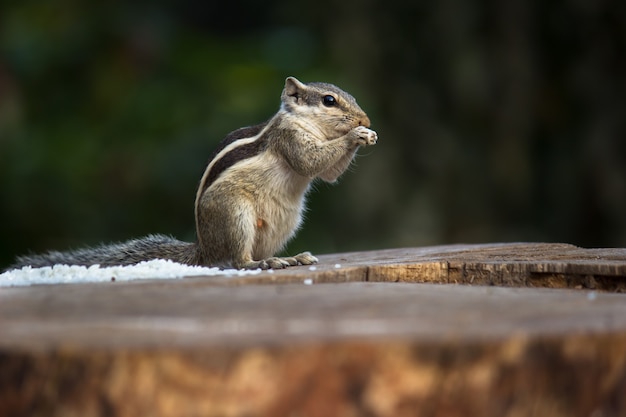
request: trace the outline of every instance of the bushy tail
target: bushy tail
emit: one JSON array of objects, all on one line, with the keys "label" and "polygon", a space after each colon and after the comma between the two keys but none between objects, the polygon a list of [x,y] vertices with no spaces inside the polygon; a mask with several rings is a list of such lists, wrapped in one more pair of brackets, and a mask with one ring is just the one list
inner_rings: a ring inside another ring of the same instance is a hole
[{"label": "bushy tail", "polygon": [[104,267],[108,266],[131,265],[143,261],[155,259],[169,259],[176,262],[193,265],[197,264],[196,247],[194,243],[183,242],[168,236],[160,235],[150,235],[143,238],[135,239],[125,242],[63,252],[51,251],[43,254],[19,256],[14,264],[8,267],[7,270],[21,268],[25,266],[40,267],[58,264],[87,266],[97,264]]}]

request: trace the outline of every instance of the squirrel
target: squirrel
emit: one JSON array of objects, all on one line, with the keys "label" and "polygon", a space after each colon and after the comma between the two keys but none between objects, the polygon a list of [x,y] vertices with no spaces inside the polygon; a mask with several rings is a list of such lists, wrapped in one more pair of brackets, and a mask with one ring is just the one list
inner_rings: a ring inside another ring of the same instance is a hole
[{"label": "squirrel", "polygon": [[211,156],[200,182],[195,199],[196,243],[183,242],[164,235],[151,235],[121,243],[64,252],[51,251],[44,254],[21,256],[8,269],[49,266],[56,264],[113,266],[134,264],[153,259],[168,259],[178,263],[242,269],[279,269],[300,264],[309,265],[319,261],[308,251],[292,257],[275,257],[302,224],[306,195],[313,181],[317,179],[332,183],[349,167],[359,147],[377,144],[377,133],[370,129],[370,120],[352,96],[334,85],[325,83],[303,83],[293,77],[287,77],[281,96],[281,104],[277,113],[266,122],[233,131],[223,139]]}]

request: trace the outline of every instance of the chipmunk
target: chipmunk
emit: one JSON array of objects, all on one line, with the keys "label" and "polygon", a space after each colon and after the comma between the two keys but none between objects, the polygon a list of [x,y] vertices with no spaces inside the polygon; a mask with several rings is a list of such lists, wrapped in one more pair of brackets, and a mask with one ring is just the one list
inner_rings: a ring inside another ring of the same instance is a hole
[{"label": "chipmunk", "polygon": [[193,243],[183,242],[164,235],[153,235],[116,244],[64,252],[52,251],[41,255],[21,256],[9,269],[26,266],[39,267],[57,264],[114,266],[133,264],[150,259],[167,259],[184,264],[214,266],[224,268],[253,269],[283,268],[300,264],[309,265],[319,261],[310,252],[304,252],[292,257],[274,257],[301,226],[306,195],[313,180],[319,179],[333,183],[347,169],[360,146],[375,145],[378,135],[370,128],[370,120],[351,95],[331,84],[321,83],[303,83],[292,77],[287,77],[279,111],[266,122],[233,131],[225,137],[211,156],[198,188],[195,203],[195,213],[197,241]]}]

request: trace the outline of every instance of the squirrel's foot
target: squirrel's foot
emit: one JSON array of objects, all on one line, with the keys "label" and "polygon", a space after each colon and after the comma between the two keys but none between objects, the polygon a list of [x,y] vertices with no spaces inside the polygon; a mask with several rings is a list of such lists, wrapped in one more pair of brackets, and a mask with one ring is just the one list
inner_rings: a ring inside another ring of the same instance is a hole
[{"label": "squirrel's foot", "polygon": [[290,266],[303,265],[310,265],[318,262],[318,259],[309,252],[304,252],[292,257],[272,257],[257,261],[250,261],[241,266],[244,269],[260,269],[264,270],[271,269],[283,269]]},{"label": "squirrel's foot", "polygon": [[311,254],[312,253],[307,251],[299,254],[295,256],[296,261],[297,260],[299,264],[304,265],[310,265],[319,262],[318,258]]},{"label": "squirrel's foot", "polygon": [[350,131],[350,133],[353,137],[358,146],[362,146],[373,145],[377,143],[378,136],[376,132],[370,129],[363,126],[358,126]]}]

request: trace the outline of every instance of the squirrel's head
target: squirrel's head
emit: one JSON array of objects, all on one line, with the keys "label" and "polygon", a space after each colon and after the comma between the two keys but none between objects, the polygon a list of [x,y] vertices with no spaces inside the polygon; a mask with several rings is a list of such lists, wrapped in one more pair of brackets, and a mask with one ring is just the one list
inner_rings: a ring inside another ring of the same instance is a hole
[{"label": "squirrel's head", "polygon": [[303,83],[293,77],[288,77],[285,82],[285,87],[281,96],[282,103],[281,108],[285,111],[317,125],[318,129],[324,130],[328,138],[332,139],[344,135],[357,126],[370,127],[370,120],[351,95],[332,84],[322,83]]}]

